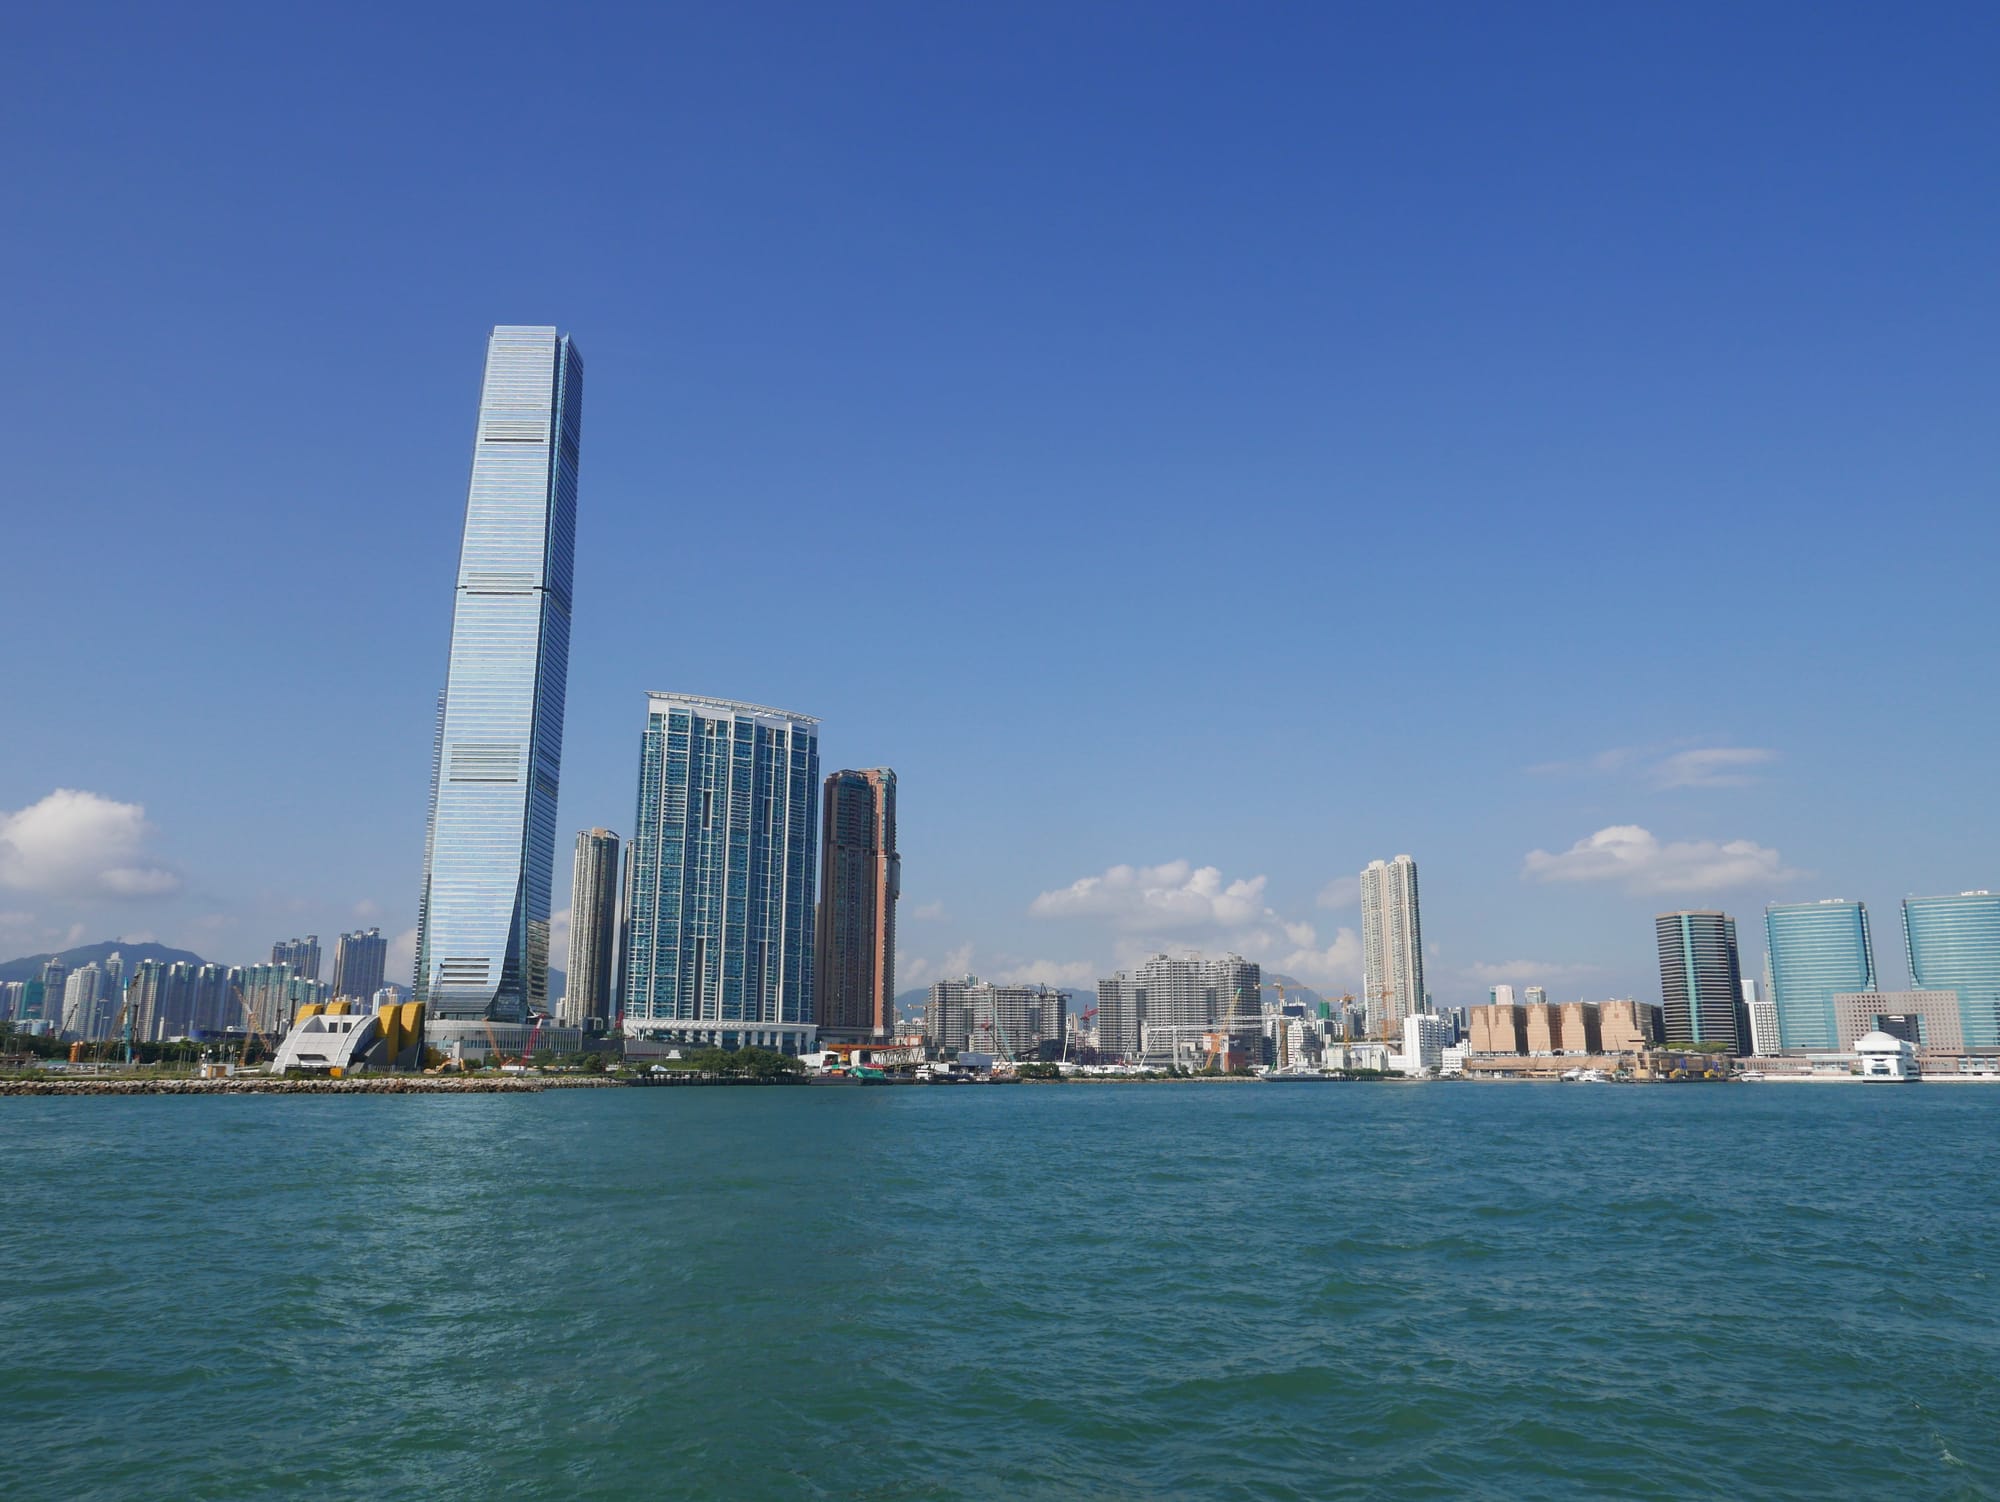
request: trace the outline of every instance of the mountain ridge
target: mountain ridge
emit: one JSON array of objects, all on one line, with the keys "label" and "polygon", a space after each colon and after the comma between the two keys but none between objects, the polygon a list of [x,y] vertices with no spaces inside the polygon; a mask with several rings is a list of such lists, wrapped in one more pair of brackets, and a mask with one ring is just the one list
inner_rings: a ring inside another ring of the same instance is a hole
[{"label": "mountain ridge", "polygon": [[60,958],[71,971],[90,963],[100,963],[114,953],[123,954],[127,975],[142,961],[185,962],[199,965],[207,962],[195,953],[148,941],[138,942],[111,940],[60,951],[46,952],[0,962],[0,981],[25,981],[39,978],[44,965],[52,958]]}]

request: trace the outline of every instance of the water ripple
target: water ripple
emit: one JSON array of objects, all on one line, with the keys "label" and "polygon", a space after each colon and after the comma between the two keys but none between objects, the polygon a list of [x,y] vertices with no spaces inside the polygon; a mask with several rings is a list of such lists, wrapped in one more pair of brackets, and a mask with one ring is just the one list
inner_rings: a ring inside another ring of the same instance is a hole
[{"label": "water ripple", "polygon": [[0,1117],[18,1151],[0,1182],[0,1428],[8,1500],[124,1496],[880,1498],[1994,1497],[2000,1490],[2000,1173],[1993,1150],[1998,1090],[1067,1087],[1007,1090],[579,1092],[524,1097],[7,1099]]}]

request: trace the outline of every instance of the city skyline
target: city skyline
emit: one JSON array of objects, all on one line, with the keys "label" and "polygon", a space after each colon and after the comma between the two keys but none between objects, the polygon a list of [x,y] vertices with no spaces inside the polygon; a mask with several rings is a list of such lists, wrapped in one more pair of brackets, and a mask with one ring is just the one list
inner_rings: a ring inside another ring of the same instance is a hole
[{"label": "city skyline", "polygon": [[[1737,912],[1847,893],[1887,917],[1902,898],[2000,885],[1977,748],[1990,730],[1989,672],[1968,617],[2000,520],[1981,500],[1992,468],[1990,246],[1957,185],[1993,148],[1959,123],[1988,87],[1979,49],[1923,47],[1923,69],[1889,69],[1854,16],[1824,18],[1820,67],[1784,66],[1796,39],[1774,18],[1599,17],[1591,37],[1535,24],[1443,40],[1414,18],[1297,15],[1266,29],[1170,24],[1134,55],[1132,26],[1099,16],[1055,50],[989,16],[927,16],[903,39],[810,18],[811,69],[755,14],[673,42],[693,76],[658,120],[609,113],[660,32],[615,51],[566,32],[535,45],[612,88],[583,102],[571,144],[492,110],[438,28],[414,26],[387,81],[359,37],[322,38],[287,117],[243,135],[244,83],[160,17],[135,18],[131,53],[32,52],[15,96],[76,154],[23,165],[23,233],[0,251],[34,299],[3,410],[17,437],[21,556],[90,559],[91,609],[76,611],[58,568],[14,580],[16,609],[65,628],[8,666],[11,700],[54,705],[114,669],[138,738],[57,716],[0,764],[0,954],[142,935],[239,963],[293,928],[381,924],[406,984],[440,660],[451,619],[439,582],[462,525],[469,351],[496,319],[559,321],[601,364],[556,838],[628,821],[631,695],[690,660],[713,690],[822,712],[828,765],[894,764],[925,815],[903,834],[902,990],[956,968],[1080,985],[1157,947],[1233,948],[1317,986],[1361,981],[1351,874],[1377,852],[1410,849],[1423,861],[1427,983],[1441,1001],[1540,983],[1554,996],[1652,994],[1646,924],[1668,904]],[[501,235],[463,203],[463,162],[417,125],[477,118],[515,158],[573,186],[577,214],[522,215]],[[733,550],[754,534],[759,588],[828,609],[879,653],[799,653],[780,618],[740,607]],[[303,737],[284,718],[216,714],[250,683],[311,681],[348,738]],[[1004,100],[1021,72],[1050,81],[1048,115],[999,137],[956,102]],[[1694,610],[1658,526],[1717,539],[1702,580],[1727,612]],[[1196,558],[1241,587],[1229,612],[1183,610],[1164,585]],[[407,209],[324,226],[326,196],[299,164]],[[1647,690],[1645,667],[1703,662],[1698,708]],[[1255,62],[1191,101],[1181,83],[1215,56]],[[139,258],[118,228],[134,210],[177,254]],[[1896,605],[1895,629],[1850,607],[1855,582]],[[1529,145],[1485,128],[1521,105],[1534,98]],[[1394,702],[1412,727],[1389,756],[1377,705]],[[1059,725],[1059,748],[1023,755],[1024,726]],[[1548,608],[1490,610],[1502,578]],[[161,577],[230,579],[229,589],[161,592]],[[1699,132],[1677,128],[1689,88],[1709,103]],[[1904,984],[1899,946],[1883,943],[1881,984]],[[1151,187],[1123,170],[1142,130]],[[1248,706],[1279,706],[1266,731],[1242,732]],[[349,118],[359,76],[380,108]],[[258,213],[228,187],[267,182]],[[668,573],[674,608],[646,611]]]}]

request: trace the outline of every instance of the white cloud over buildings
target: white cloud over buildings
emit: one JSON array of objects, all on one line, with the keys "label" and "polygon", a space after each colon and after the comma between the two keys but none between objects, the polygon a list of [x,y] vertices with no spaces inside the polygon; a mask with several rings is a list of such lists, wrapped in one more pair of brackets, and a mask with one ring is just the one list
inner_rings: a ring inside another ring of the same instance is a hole
[{"label": "white cloud over buildings", "polygon": [[150,855],[146,848],[154,833],[140,804],[119,802],[88,791],[60,789],[17,811],[0,811],[0,889],[58,898],[109,898],[125,900],[171,896],[182,888],[182,876]]},{"label": "white cloud over buildings", "polygon": [[1797,873],[1786,867],[1778,851],[1744,839],[1721,842],[1706,840],[1664,842],[1640,825],[1606,826],[1559,853],[1538,849],[1526,855],[1521,875],[1540,882],[1612,883],[1638,894],[1683,895],[1776,882]]}]

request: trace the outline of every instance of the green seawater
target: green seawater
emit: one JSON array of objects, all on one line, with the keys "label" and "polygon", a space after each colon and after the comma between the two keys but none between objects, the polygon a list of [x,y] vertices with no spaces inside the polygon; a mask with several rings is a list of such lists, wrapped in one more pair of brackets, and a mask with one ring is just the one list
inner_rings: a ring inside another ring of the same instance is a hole
[{"label": "green seawater", "polygon": [[507,1097],[0,1099],[0,1496],[7,1498],[919,1498],[1992,1497],[2000,1488],[2000,1087],[1075,1085],[1006,1088],[604,1090]]}]

